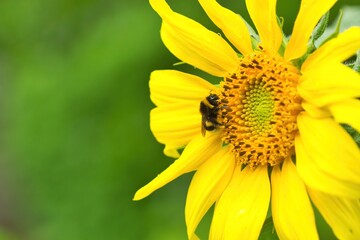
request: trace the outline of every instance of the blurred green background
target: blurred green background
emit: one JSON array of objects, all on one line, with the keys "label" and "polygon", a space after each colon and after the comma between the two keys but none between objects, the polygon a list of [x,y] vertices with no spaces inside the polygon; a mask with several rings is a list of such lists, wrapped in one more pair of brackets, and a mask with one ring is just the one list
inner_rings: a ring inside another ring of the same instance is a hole
[{"label": "blurred green background", "polygon": [[[148,81],[150,72],[155,69],[174,68],[191,72],[196,71],[190,66],[173,66],[178,60],[169,53],[161,42],[159,34],[160,20],[147,1],[83,0],[1,0],[0,5],[0,125],[1,129],[0,144],[0,239],[58,240],[127,239],[186,239],[184,219],[184,203],[191,174],[182,177],[140,202],[133,202],[132,198],[136,190],[148,182],[173,161],[162,154],[162,145],[156,142],[149,129],[149,111],[153,106],[149,99]],[[195,0],[173,1],[169,4],[178,11],[199,21],[209,28],[219,32],[210,21]],[[289,34],[300,2],[283,0],[278,2],[278,15],[285,18],[285,31]],[[247,18],[244,2],[240,0],[220,2]],[[199,233],[205,240],[211,218],[209,214],[200,225]],[[337,7],[346,4],[355,5],[358,1],[342,1]]]}]

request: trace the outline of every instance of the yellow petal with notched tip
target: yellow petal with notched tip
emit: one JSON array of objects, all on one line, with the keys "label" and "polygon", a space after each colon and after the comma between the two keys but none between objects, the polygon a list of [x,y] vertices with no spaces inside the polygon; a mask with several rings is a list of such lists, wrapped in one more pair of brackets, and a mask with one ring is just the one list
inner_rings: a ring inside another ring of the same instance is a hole
[{"label": "yellow petal with notched tip", "polygon": [[161,31],[161,36],[164,43],[169,50],[177,57],[181,60],[198,68],[215,76],[224,77],[230,73],[234,73],[238,67],[238,57],[236,53],[225,40],[215,33],[210,31],[200,24],[195,21],[173,11],[171,9],[164,0],[150,0],[150,3],[154,10],[160,15],[163,20]]},{"label": "yellow petal with notched tip", "polygon": [[282,169],[278,165],[273,168],[271,179],[272,193],[272,212],[275,229],[280,239],[318,239],[313,210],[302,179],[299,177],[295,166],[290,159],[286,159],[283,164]]},{"label": "yellow petal with notched tip", "polygon": [[180,146],[174,145],[173,146],[168,144],[166,145],[165,146],[163,151],[164,155],[165,155],[172,158],[176,158],[180,157],[180,155],[178,151],[179,147]]},{"label": "yellow petal with notched tip", "polygon": [[340,123],[345,123],[351,126],[355,129],[360,133],[360,100],[354,99],[348,99],[341,102],[337,102],[328,106],[329,109],[335,120]]},{"label": "yellow petal with notched tip", "polygon": [[306,53],[307,49],[308,42],[313,30],[320,19],[334,4],[337,0],[321,0],[323,1],[315,0],[302,0],[301,3],[299,12],[295,21],[291,37],[287,46],[286,47],[284,55],[285,60],[289,61],[300,57]]},{"label": "yellow petal with notched tip", "polygon": [[228,9],[223,7],[214,0],[199,0],[200,4],[206,12],[210,19],[221,29],[232,44],[244,55],[253,51],[249,32],[247,27],[244,21],[241,16],[235,13]]},{"label": "yellow petal with notched tip", "polygon": [[272,55],[275,55],[278,51],[282,41],[282,33],[278,23],[276,12],[276,0],[270,0],[266,1],[260,0],[246,0],[246,5],[251,18],[259,34],[259,35],[263,48]]},{"label": "yellow petal with notched tip", "polygon": [[174,70],[156,70],[151,73],[149,84],[152,101],[158,106],[162,106],[174,103],[179,103],[183,101],[195,101],[195,104],[199,105],[200,101],[210,94],[210,90],[215,89],[215,86],[203,79],[197,76],[189,74]]},{"label": "yellow petal with notched tip", "polygon": [[253,170],[247,166],[241,172],[241,166],[236,166],[232,179],[217,203],[215,209],[211,226],[210,239],[225,239],[229,240],[242,239],[257,239],[259,235],[267,213],[270,199],[270,184],[267,170],[267,166],[258,166]]},{"label": "yellow petal with notched tip", "polygon": [[223,148],[211,157],[199,167],[192,179],[188,192],[186,200],[185,215],[188,237],[191,238],[199,223],[202,218],[208,210],[221,195],[231,178],[235,167],[235,160],[232,154],[230,153],[228,148]]},{"label": "yellow petal with notched tip", "polygon": [[310,69],[303,73],[297,89],[301,97],[314,105],[319,107],[339,101],[354,97],[360,97],[360,74],[351,69],[343,64],[334,62],[330,60],[328,61],[323,61],[323,64],[315,68]]},{"label": "yellow petal with notched tip", "polygon": [[360,203],[359,199],[351,199],[338,197],[330,195],[308,188],[309,196],[310,194],[311,199],[322,215],[331,228],[338,239],[360,239]]},{"label": "yellow petal with notched tip", "polygon": [[205,138],[201,136],[198,136],[191,141],[186,147],[181,155],[182,156],[178,159],[164,171],[149,183],[137,191],[134,197],[134,200],[139,200],[146,197],[156,190],[160,188],[173,180],[183,174],[196,170],[201,164],[207,160],[217,152],[221,147],[221,143],[218,134],[207,134]]},{"label": "yellow petal with notched tip", "polygon": [[[339,62],[339,63],[344,61],[356,53],[356,51],[360,49],[360,27],[352,27],[340,34],[335,38],[330,40],[323,45],[308,57],[303,64],[301,68],[302,72],[306,72],[309,68],[316,68],[323,64],[323,60],[328,62],[330,60],[335,62]],[[321,0],[317,2],[322,2]]]}]

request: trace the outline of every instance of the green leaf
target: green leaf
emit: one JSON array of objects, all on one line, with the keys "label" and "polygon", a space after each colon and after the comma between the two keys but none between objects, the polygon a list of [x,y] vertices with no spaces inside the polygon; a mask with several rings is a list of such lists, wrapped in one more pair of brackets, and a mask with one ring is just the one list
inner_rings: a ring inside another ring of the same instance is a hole
[{"label": "green leaf", "polygon": [[340,27],[343,16],[343,12],[341,9],[339,12],[339,16],[337,22],[333,31],[320,45],[324,44],[325,43],[333,38],[334,38],[338,35],[340,31]]},{"label": "green leaf", "polygon": [[326,28],[324,33],[319,38],[314,44],[318,47],[327,41],[335,36],[340,32],[344,31],[352,26],[360,26],[360,18],[358,17],[360,14],[360,6],[347,6],[343,7],[339,14],[337,21],[335,21]]},{"label": "green leaf", "polygon": [[329,15],[330,17],[329,11],[324,15],[323,15],[319,22],[316,26],[314,30],[313,29],[312,37],[313,41],[317,40],[318,39],[322,36],[326,29],[328,25],[329,21]]}]

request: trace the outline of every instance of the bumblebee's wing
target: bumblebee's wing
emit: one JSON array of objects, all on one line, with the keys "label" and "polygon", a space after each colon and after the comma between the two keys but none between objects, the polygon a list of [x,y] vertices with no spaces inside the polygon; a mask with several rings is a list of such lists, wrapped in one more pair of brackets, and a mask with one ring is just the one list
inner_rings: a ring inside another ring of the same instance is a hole
[{"label": "bumblebee's wing", "polygon": [[205,137],[206,131],[205,125],[206,123],[206,118],[203,116],[202,115],[201,129],[202,136]]},{"label": "bumblebee's wing", "polygon": [[201,132],[203,137],[205,136],[206,130],[205,126],[207,119],[206,115],[208,114],[208,104],[209,104],[207,100],[206,99],[200,102],[200,109],[199,109],[202,116],[201,127]]}]

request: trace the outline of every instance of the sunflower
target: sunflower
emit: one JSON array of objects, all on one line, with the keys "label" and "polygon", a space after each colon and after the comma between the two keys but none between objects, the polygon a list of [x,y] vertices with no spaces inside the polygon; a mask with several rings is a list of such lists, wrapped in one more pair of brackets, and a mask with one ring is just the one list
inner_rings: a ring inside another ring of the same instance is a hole
[{"label": "sunflower", "polygon": [[[214,85],[197,76],[174,70],[159,70],[152,73],[150,79],[151,99],[156,106],[150,113],[151,130],[159,142],[165,144],[164,154],[177,159],[169,167],[135,194],[134,200],[140,200],[184,173],[196,171],[189,186],[185,209],[185,219],[189,239],[196,237],[195,231],[200,221],[211,206],[215,204],[209,239],[257,239],[270,210],[276,231],[280,239],[319,239],[312,205],[317,208],[339,239],[360,239],[360,151],[356,143],[340,124],[348,124],[360,133],[360,75],[342,63],[360,49],[360,27],[353,27],[327,41],[314,51],[308,51],[308,43],[313,30],[321,17],[333,6],[336,0],[303,0],[289,40],[283,36],[276,13],[276,1],[246,0],[247,9],[259,35],[259,42],[255,44],[243,19],[237,14],[221,6],[214,0],[198,0],[210,19],[222,30],[232,47],[218,34],[210,31],[195,21],[173,11],[164,0],[150,0],[150,4],[162,19],[161,37],[168,50],[182,61],[219,78],[219,84]],[[203,117],[199,111],[200,103],[203,107]],[[202,127],[205,132],[204,137],[201,133]]]}]

